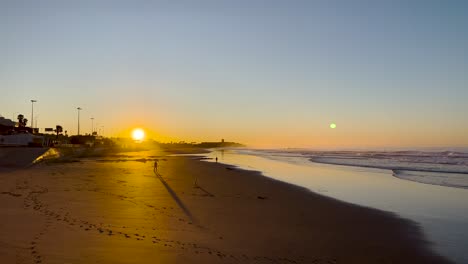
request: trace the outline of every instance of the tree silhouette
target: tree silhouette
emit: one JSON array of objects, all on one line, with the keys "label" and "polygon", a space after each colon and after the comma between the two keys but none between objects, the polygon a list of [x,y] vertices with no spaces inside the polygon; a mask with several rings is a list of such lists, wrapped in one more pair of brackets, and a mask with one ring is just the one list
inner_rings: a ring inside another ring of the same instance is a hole
[{"label": "tree silhouette", "polygon": [[28,121],[25,117],[24,119],[24,115],[20,114],[17,116],[18,122],[18,127],[22,128],[26,127]]},{"label": "tree silhouette", "polygon": [[56,127],[55,131],[57,135],[56,134],[56,139],[57,139],[59,135],[63,132],[63,127],[59,125],[56,125]]},{"label": "tree silhouette", "polygon": [[21,114],[20,113],[17,117],[18,121],[18,127],[23,127],[23,122],[24,116]]}]

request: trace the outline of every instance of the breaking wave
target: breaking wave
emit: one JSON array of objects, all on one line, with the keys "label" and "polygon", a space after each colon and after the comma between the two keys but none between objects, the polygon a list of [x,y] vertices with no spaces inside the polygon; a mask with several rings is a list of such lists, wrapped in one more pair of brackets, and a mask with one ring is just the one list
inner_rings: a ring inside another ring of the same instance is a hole
[{"label": "breaking wave", "polygon": [[305,158],[312,162],[339,165],[374,168],[391,170],[394,176],[404,180],[408,180],[422,183],[468,189],[468,153],[457,151],[318,151],[296,150],[244,150],[250,154],[265,156],[272,158],[287,158],[298,157]]}]

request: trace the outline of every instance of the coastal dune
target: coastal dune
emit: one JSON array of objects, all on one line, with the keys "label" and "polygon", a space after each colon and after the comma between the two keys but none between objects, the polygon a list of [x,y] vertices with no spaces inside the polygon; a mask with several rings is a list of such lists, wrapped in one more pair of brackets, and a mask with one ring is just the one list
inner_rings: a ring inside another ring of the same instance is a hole
[{"label": "coastal dune", "polygon": [[[267,178],[256,172],[242,170],[222,164],[202,162],[196,157],[167,156],[161,150],[83,159],[78,162],[43,163],[27,169],[0,173],[0,205],[3,209],[0,213],[0,258],[2,263],[240,263],[450,263],[445,259],[432,253],[419,227],[414,223],[388,213],[349,204],[321,196],[298,187]],[[153,173],[153,160],[158,160],[158,173]]]}]

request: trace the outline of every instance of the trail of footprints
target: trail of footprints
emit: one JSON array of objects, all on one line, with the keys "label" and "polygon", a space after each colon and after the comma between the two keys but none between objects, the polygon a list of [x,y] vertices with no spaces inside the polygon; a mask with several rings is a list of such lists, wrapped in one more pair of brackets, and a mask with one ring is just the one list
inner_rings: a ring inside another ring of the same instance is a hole
[{"label": "trail of footprints", "polygon": [[[19,189],[26,190],[30,190],[23,202],[25,208],[30,208],[46,216],[46,223],[44,227],[34,238],[30,245],[30,252],[35,264],[44,263],[44,258],[38,250],[37,246],[42,237],[47,231],[54,221],[63,223],[82,230],[86,232],[95,232],[110,237],[117,237],[139,241],[145,241],[159,247],[176,248],[198,254],[205,254],[234,262],[276,263],[278,264],[287,263],[305,263],[305,259],[302,257],[294,259],[290,258],[278,258],[259,256],[250,256],[243,254],[231,254],[207,247],[198,245],[197,243],[185,242],[163,238],[155,234],[151,235],[143,235],[136,232],[139,228],[133,228],[125,226],[119,226],[107,225],[103,223],[98,224],[72,217],[69,212],[65,212],[61,207],[62,213],[50,209],[39,198],[40,195],[48,192],[47,188],[37,186],[31,190],[31,189],[27,187],[27,181],[18,185]],[[315,259],[313,260],[308,260],[307,263],[324,264],[324,263],[333,264],[338,263],[334,260]],[[162,229],[154,227],[150,229],[144,228],[140,228],[146,234],[151,233],[155,233]],[[155,210],[163,210],[147,204],[143,204]],[[179,220],[185,222],[181,217]],[[175,217],[176,216],[167,214],[169,216]],[[187,224],[193,224],[188,221]],[[224,239],[220,236],[219,239]]]},{"label": "trail of footprints", "polygon": [[[29,249],[31,256],[35,264],[43,263],[43,256],[41,256],[37,247],[39,242],[42,237],[47,231],[52,224],[53,219],[47,218],[44,227],[35,235],[33,239],[30,243]],[[26,197],[23,201],[23,207],[28,208],[32,207],[35,210],[40,210],[41,206],[38,200],[38,195],[48,192],[48,189],[40,187],[36,190],[30,191]],[[27,180],[22,182],[17,182],[17,190],[28,190],[27,184]]]},{"label": "trail of footprints", "polygon": [[42,230],[37,234],[35,236],[33,240],[30,244],[30,252],[33,259],[34,263],[38,264],[43,262],[44,258],[40,254],[37,248],[38,244],[42,237],[48,230],[52,223],[52,219],[48,219],[47,218],[46,223]]}]

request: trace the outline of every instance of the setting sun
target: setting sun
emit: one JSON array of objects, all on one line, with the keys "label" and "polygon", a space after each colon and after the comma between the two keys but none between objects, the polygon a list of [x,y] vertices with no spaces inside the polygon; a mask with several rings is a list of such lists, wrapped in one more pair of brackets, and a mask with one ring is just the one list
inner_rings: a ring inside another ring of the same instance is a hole
[{"label": "setting sun", "polygon": [[132,131],[132,139],[136,141],[142,141],[144,139],[145,135],[145,133],[143,129],[137,128]]}]

